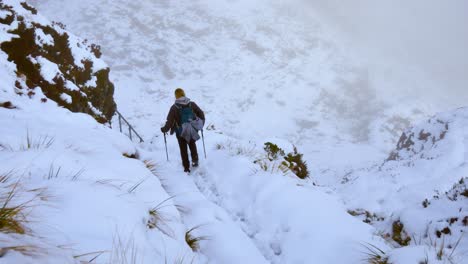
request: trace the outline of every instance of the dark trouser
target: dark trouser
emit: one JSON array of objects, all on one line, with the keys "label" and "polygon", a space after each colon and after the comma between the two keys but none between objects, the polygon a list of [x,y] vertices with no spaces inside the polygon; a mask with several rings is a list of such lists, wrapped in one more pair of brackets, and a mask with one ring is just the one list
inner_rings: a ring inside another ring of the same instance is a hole
[{"label": "dark trouser", "polygon": [[178,144],[179,142],[180,151],[182,162],[183,165],[186,170],[190,168],[190,163],[188,157],[188,152],[187,145],[188,145],[190,149],[192,162],[198,162],[198,156],[196,143],[193,139],[188,143],[182,138],[178,136],[177,135]]}]

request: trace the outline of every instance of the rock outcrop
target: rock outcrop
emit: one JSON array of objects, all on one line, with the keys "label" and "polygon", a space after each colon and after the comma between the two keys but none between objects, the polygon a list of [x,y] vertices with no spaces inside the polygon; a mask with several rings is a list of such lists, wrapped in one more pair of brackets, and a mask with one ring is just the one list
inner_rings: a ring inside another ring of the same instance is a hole
[{"label": "rock outcrop", "polygon": [[1,1],[0,6],[0,30],[8,33],[11,39],[0,39],[0,49],[8,55],[8,60],[16,64],[16,72],[18,79],[15,86],[16,94],[33,96],[39,87],[45,96],[73,112],[81,112],[89,114],[102,124],[109,121],[115,113],[116,105],[113,98],[114,86],[109,79],[109,68],[100,58],[101,54],[99,46],[78,38],[65,30],[65,26],[59,23],[50,22],[38,14],[36,9],[24,2],[12,1]]}]

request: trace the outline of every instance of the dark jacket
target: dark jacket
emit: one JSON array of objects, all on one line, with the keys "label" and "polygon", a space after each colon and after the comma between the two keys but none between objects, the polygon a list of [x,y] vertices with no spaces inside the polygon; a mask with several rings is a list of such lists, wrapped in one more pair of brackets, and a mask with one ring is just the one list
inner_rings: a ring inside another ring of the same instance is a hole
[{"label": "dark jacket", "polygon": [[[183,106],[185,105],[181,104],[178,104],[176,100],[176,103],[171,107],[169,112],[167,116],[165,125],[161,129],[161,130],[164,134],[170,130],[171,135],[175,132],[176,128],[181,126],[179,111],[176,105]],[[188,100],[188,105],[189,103],[195,115],[199,118],[203,120],[205,120],[205,116],[203,111],[199,108],[197,104]]]}]

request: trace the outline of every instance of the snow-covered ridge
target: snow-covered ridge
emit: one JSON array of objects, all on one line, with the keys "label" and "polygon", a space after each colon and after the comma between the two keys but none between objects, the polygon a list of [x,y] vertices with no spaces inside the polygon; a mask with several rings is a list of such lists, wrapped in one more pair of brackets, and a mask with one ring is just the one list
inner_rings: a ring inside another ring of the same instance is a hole
[{"label": "snow-covered ridge", "polygon": [[[443,255],[440,259],[446,259],[450,255],[454,263],[467,258],[464,249],[468,248],[468,239],[466,238],[468,215],[468,108],[466,107],[438,114],[426,121],[418,123],[403,133],[395,149],[385,161],[370,168],[362,169],[349,173],[339,188],[343,195],[348,207],[354,215],[366,215],[365,221],[370,222],[384,233],[393,243],[406,245],[410,247],[427,246],[426,251],[439,250]],[[396,236],[395,230],[400,230]],[[367,195],[361,196],[362,192]]]},{"label": "snow-covered ridge", "polygon": [[398,142],[395,150],[389,156],[388,161],[395,160],[402,161],[412,159],[435,159],[443,152],[442,148],[448,144],[455,144],[462,146],[464,143],[462,139],[466,136],[463,131],[468,125],[468,108],[461,108],[451,112],[437,115],[426,122],[423,122],[409,129],[402,134]]},{"label": "snow-covered ridge", "polygon": [[38,13],[36,9],[23,2],[12,0],[6,0],[0,3],[0,44],[1,52],[8,54],[8,60],[13,62],[16,66],[17,79],[14,84],[16,94],[33,96],[39,88],[45,96],[71,111],[88,113],[101,122],[105,122],[111,118],[115,111],[116,106],[113,97],[114,86],[109,80],[109,67],[99,58],[101,54],[99,45],[90,44],[67,31],[61,23],[52,23]]}]

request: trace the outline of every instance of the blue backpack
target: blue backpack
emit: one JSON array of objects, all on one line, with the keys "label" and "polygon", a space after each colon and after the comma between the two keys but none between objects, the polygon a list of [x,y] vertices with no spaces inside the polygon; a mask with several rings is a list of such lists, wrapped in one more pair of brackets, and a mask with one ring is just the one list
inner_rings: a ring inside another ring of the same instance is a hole
[{"label": "blue backpack", "polygon": [[179,135],[180,135],[182,131],[182,124],[187,123],[193,120],[195,120],[195,115],[191,106],[191,103],[187,104],[189,105],[179,105],[175,104],[178,110],[180,119],[180,127],[177,123],[176,134]]}]

